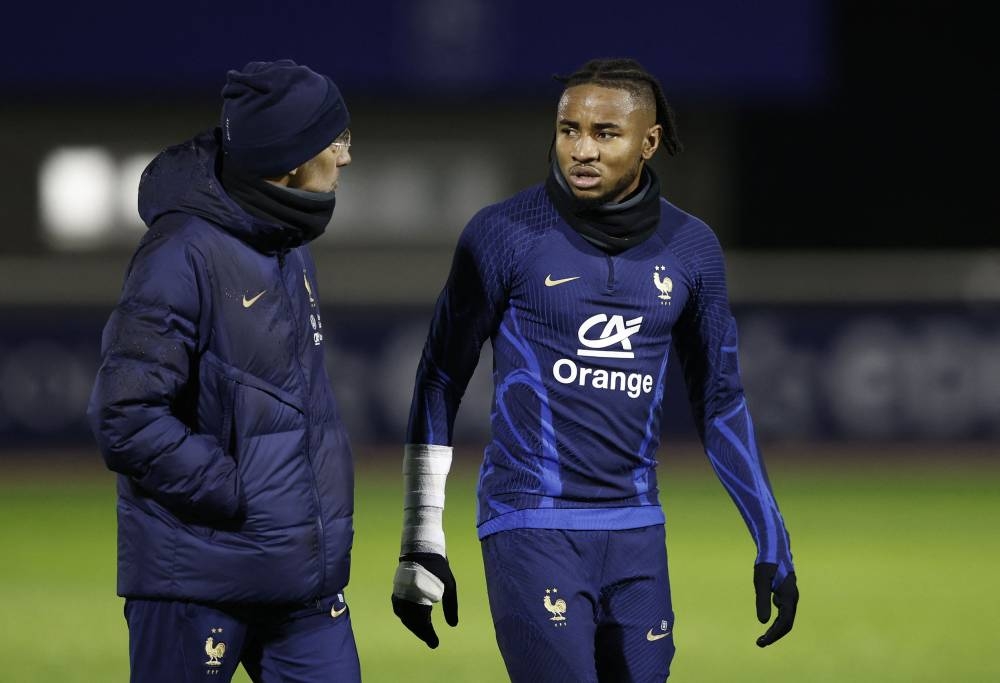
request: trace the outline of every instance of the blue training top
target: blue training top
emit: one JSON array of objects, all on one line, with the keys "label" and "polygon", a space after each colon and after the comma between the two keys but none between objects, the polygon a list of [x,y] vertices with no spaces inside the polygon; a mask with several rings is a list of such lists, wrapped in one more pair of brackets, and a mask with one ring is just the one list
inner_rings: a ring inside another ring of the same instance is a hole
[{"label": "blue training top", "polygon": [[654,470],[670,344],[674,344],[682,363],[696,422],[714,469],[739,508],[758,546],[757,562],[777,562],[776,586],[792,568],[788,536],[759,455],[739,375],[736,326],[728,305],[722,249],[710,227],[661,198],[661,220],[654,235],[614,256],[590,243],[563,220],[540,184],[477,213],[460,236],[449,278],[439,298],[417,374],[407,439],[409,443],[450,445],[457,408],[487,338],[494,348],[492,435],[480,474],[478,520],[479,538],[513,528],[624,529],[664,523]]}]

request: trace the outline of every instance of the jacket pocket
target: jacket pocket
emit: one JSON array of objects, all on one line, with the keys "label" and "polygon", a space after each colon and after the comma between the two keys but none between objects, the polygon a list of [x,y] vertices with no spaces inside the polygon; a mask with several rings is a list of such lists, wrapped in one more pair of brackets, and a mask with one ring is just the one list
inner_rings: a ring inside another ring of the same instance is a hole
[{"label": "jacket pocket", "polygon": [[235,458],[237,454],[236,423],[237,381],[227,377],[224,381],[223,399],[223,415],[218,436],[219,442],[224,448],[225,453]]}]

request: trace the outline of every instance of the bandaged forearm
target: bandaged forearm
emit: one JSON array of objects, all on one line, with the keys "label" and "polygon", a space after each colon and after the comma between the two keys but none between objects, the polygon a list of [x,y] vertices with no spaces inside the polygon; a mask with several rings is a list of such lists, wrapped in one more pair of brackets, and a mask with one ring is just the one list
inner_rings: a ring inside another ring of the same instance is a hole
[{"label": "bandaged forearm", "polygon": [[404,492],[404,514],[401,543],[401,554],[417,552],[433,553],[445,556],[445,539],[442,522],[446,480],[452,460],[452,448],[447,446],[424,444],[407,444],[404,449],[403,468]]}]

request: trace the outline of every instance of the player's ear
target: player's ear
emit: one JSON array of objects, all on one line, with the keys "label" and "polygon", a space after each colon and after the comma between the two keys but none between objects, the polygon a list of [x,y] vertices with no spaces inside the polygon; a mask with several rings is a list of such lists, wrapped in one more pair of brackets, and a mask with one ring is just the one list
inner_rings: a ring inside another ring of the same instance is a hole
[{"label": "player's ear", "polygon": [[643,139],[641,156],[645,160],[650,160],[657,150],[661,142],[663,129],[661,125],[655,124],[648,129]]}]

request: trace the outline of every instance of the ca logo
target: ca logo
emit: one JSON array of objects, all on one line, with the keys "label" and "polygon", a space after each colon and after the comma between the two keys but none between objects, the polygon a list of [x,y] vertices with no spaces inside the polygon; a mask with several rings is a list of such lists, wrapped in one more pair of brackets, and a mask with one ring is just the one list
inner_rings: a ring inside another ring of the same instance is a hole
[{"label": "ca logo", "polygon": [[[579,356],[596,357],[627,358],[634,358],[634,354],[629,337],[639,330],[643,317],[638,317],[627,321],[620,315],[614,315],[609,318],[606,314],[601,313],[588,318],[579,328],[578,336],[580,343],[589,348],[576,350]],[[603,329],[596,339],[589,337],[588,333],[595,327],[605,322]],[[622,350],[602,350],[619,344]]]}]

